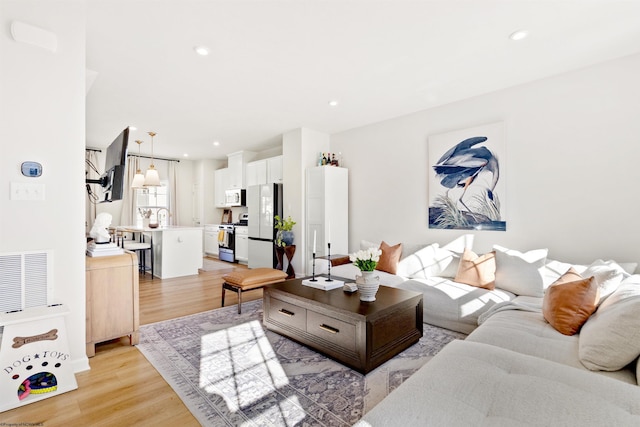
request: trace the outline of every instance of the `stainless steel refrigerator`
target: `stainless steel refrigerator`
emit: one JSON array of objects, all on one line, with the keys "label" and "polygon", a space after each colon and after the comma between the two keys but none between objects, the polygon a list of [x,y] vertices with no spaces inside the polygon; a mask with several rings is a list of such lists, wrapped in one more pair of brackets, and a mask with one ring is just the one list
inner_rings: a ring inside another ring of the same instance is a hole
[{"label": "stainless steel refrigerator", "polygon": [[274,227],[275,223],[274,216],[278,215],[282,218],[283,204],[283,191],[282,184],[265,184],[247,187],[246,198],[249,216],[248,221],[248,268],[254,268],[265,267],[274,268],[277,264],[274,245],[276,231]]}]

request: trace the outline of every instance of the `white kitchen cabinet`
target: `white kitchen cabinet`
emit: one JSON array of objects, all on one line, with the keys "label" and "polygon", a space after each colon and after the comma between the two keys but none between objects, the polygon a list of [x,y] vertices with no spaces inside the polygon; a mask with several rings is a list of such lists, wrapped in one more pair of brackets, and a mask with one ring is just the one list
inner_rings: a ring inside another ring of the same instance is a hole
[{"label": "white kitchen cabinet", "polygon": [[246,166],[246,184],[247,188],[254,185],[259,185],[267,183],[267,160],[259,160],[257,161],[249,162]]},{"label": "white kitchen cabinet", "polygon": [[228,168],[219,169],[214,171],[215,191],[214,198],[215,196],[215,207],[221,208],[225,208],[226,206],[225,192],[228,187]]},{"label": "white kitchen cabinet", "polygon": [[235,256],[238,261],[242,263],[247,263],[248,261],[248,226],[236,226],[234,230],[235,240]]},{"label": "white kitchen cabinet", "polygon": [[[306,257],[311,260],[314,249],[314,230],[316,234],[316,257],[328,255],[327,243],[331,243],[331,254],[348,254],[348,170],[344,168],[331,166],[320,166],[306,169]],[[312,264],[310,260],[307,264],[310,275]]]},{"label": "white kitchen cabinet", "polygon": [[276,156],[269,158],[255,161],[247,163],[245,176],[246,178],[246,183],[247,187],[255,185],[259,185],[271,183],[283,183],[283,156]]},{"label": "white kitchen cabinet", "polygon": [[283,156],[281,155],[266,159],[267,165],[266,169],[267,171],[267,183],[283,183]]},{"label": "white kitchen cabinet", "polygon": [[205,254],[215,255],[218,256],[219,252],[218,234],[219,232],[219,224],[205,224],[204,229],[204,250]]},{"label": "white kitchen cabinet", "polygon": [[246,164],[255,158],[256,153],[247,151],[242,151],[234,153],[228,155],[228,189],[242,189],[246,188],[245,177]]}]

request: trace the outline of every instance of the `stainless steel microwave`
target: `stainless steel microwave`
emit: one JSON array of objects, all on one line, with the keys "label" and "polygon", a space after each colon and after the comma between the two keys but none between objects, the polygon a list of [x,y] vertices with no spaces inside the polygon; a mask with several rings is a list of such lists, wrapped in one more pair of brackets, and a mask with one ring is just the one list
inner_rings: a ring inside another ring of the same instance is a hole
[{"label": "stainless steel microwave", "polygon": [[225,202],[226,206],[246,206],[246,189],[234,189],[230,190],[225,190]]}]

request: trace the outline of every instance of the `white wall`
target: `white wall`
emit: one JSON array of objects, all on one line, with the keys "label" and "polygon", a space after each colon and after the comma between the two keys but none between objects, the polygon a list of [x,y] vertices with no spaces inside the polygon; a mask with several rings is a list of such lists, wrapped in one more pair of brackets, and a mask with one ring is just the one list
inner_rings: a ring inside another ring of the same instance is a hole
[{"label": "white wall", "polygon": [[315,166],[318,156],[318,152],[329,151],[330,138],[328,134],[305,128],[300,128],[288,132],[283,135],[283,183],[284,200],[283,213],[284,217],[291,216],[296,223],[293,229],[296,251],[292,263],[297,276],[304,275],[307,267],[305,260],[312,257],[306,250],[306,238],[305,234],[306,226],[305,195],[306,169]]},{"label": "white wall", "polygon": [[475,231],[475,247],[479,253],[489,250],[494,243],[521,250],[549,247],[549,257],[574,262],[590,262],[597,258],[640,262],[638,210],[640,206],[637,187],[640,182],[640,121],[637,116],[640,109],[640,54],[562,75],[337,134],[331,135],[331,151],[342,152],[350,173],[350,250],[356,249],[360,240],[384,240],[391,244],[399,242],[410,245],[434,242],[446,243],[463,232],[429,229],[427,217],[427,180],[433,161],[426,158],[428,136],[502,120],[505,124],[507,146],[506,175],[500,177],[506,181],[507,232]]},{"label": "white wall", "polygon": [[[85,282],[84,183],[85,111],[85,19],[84,2],[74,1],[2,0],[0,47],[0,172],[0,252],[24,251],[50,249],[53,253],[53,277],[55,298],[72,310],[66,318],[72,362],[76,371],[89,368],[85,352]],[[58,38],[58,50],[54,53],[34,46],[16,42],[10,37],[10,24],[15,19],[55,33]],[[11,182],[26,182],[39,183],[45,185],[45,201],[11,201],[9,191]],[[38,178],[25,178],[20,173],[20,164],[28,159],[43,163],[43,175]]]}]

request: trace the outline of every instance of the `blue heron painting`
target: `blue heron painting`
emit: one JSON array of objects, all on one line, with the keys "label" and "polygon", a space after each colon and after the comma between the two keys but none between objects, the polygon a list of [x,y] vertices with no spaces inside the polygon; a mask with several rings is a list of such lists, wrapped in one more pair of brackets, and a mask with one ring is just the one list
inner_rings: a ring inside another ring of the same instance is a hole
[{"label": "blue heron painting", "polygon": [[501,219],[500,200],[495,190],[500,178],[500,164],[497,155],[486,147],[488,136],[473,136],[460,141],[445,152],[432,167],[440,187],[445,192],[441,192],[433,199],[429,209],[429,228],[493,230],[506,230],[506,222]]}]

